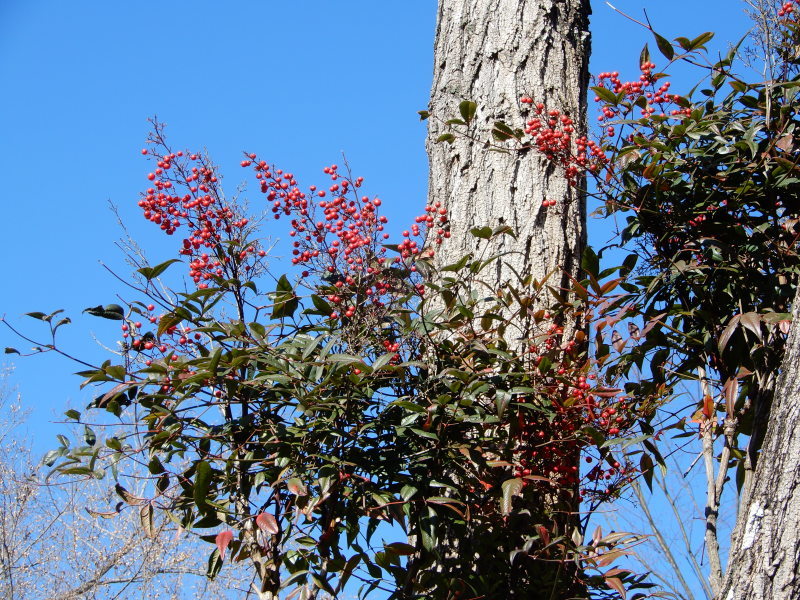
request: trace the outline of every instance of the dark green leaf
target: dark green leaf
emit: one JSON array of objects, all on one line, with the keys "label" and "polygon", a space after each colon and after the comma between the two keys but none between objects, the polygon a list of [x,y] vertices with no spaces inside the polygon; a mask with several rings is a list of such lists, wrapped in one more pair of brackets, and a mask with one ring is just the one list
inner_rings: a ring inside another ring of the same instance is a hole
[{"label": "dark green leaf", "polygon": [[643,452],[640,458],[640,464],[639,468],[651,493],[652,491],[652,484],[654,472],[654,463],[649,453]]},{"label": "dark green leaf", "polygon": [[619,100],[616,94],[610,90],[604,87],[600,86],[595,86],[590,89],[602,100],[607,104],[612,105],[618,105]]},{"label": "dark green leaf", "polygon": [[207,498],[212,474],[212,469],[208,462],[204,461],[197,462],[193,492],[193,496],[195,504],[200,512],[207,512],[211,510],[207,502]]},{"label": "dark green leaf", "polygon": [[716,35],[712,32],[706,32],[693,39],[688,45],[687,50],[694,50],[702,48],[708,42]]},{"label": "dark green leaf", "polygon": [[481,239],[490,239],[492,235],[492,231],[491,227],[485,226],[483,227],[471,228],[470,233],[475,237]]},{"label": "dark green leaf", "polygon": [[674,56],[674,49],[672,45],[668,40],[654,31],[653,32],[658,47],[663,56],[668,60],[672,60]]},{"label": "dark green leaf", "polygon": [[459,105],[459,111],[462,117],[467,123],[471,122],[475,115],[477,110],[477,105],[475,102],[464,100]]},{"label": "dark green leaf", "polygon": [[153,267],[145,267],[138,269],[138,272],[144,276],[148,281],[154,279],[160,275],[171,265],[176,262],[182,262],[178,259],[171,259]]},{"label": "dark green leaf", "polygon": [[650,55],[649,48],[647,44],[646,43],[640,54],[640,58],[639,65],[645,64],[650,62]]}]

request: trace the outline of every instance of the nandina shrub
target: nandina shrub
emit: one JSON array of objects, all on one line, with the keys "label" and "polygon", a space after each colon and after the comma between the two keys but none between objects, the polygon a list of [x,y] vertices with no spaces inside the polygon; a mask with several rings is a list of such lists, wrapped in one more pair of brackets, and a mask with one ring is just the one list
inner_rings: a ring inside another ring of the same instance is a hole
[{"label": "nandina shrub", "polygon": [[[595,539],[588,562],[578,510],[582,500],[596,505],[614,496],[635,471],[607,442],[627,435],[649,408],[648,398],[632,398],[606,381],[582,331],[565,340],[563,322],[591,320],[620,311],[607,297],[622,279],[598,283],[617,271],[598,272],[595,255],[587,255],[588,280],[575,284],[583,303],[562,301],[549,312],[541,309],[548,282],[512,281],[501,292],[483,298],[479,293],[482,272],[497,259],[468,257],[437,271],[430,259],[447,232],[447,214],[438,206],[428,206],[397,244],[389,244],[380,199],[362,193],[363,180],[332,165],[323,169],[331,185],[303,191],[294,176],[249,153],[243,157],[276,220],[287,219],[292,250],[288,275],[274,275],[259,233],[260,221],[224,195],[218,170],[205,154],[172,150],[156,122],[143,156],[154,163],[139,203],[143,217],[177,240],[176,258],[140,267],[130,280],[130,299],[86,309],[92,315],[120,322],[119,352],[110,360],[82,371],[83,387],[100,388],[85,412],[70,410],[66,416],[85,427],[82,441],[66,442],[47,456],[46,463],[63,474],[103,477],[109,469],[123,502],[138,509],[149,535],[154,511],[164,511],[183,528],[216,545],[208,561],[212,578],[227,560],[251,560],[264,598],[293,589],[305,597],[340,593],[352,578],[362,581],[362,596],[379,587],[398,597],[449,597],[457,589],[472,595],[528,597],[543,585],[561,585],[566,592],[606,581],[581,575],[612,543]],[[508,326],[522,318],[534,320],[530,338],[520,345],[506,341]],[[393,523],[408,536],[405,542],[376,542],[376,531],[381,522]],[[146,464],[152,476],[147,483],[126,478],[127,460]],[[55,314],[30,313],[49,325],[53,339],[39,348],[57,351]],[[184,291],[171,282],[179,261],[195,289]],[[455,536],[462,558],[449,561],[439,541]],[[513,232],[480,228],[472,232],[481,240]],[[574,565],[556,582],[552,561]],[[582,474],[576,466],[582,453],[592,465]],[[434,561],[449,566],[442,572],[425,572]],[[100,426],[103,411],[112,419]]]}]

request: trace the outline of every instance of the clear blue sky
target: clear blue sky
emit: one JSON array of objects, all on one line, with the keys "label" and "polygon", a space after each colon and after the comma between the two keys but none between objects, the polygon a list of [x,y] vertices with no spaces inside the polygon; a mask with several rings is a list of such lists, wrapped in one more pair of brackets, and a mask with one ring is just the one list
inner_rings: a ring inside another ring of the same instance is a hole
[{"label": "clear blue sky", "polygon": [[[156,115],[167,124],[169,138],[177,148],[207,148],[221,166],[230,190],[247,176],[238,166],[242,150],[252,151],[293,172],[304,185],[325,182],[320,169],[346,155],[356,174],[364,176],[367,193],[381,195],[396,232],[403,229],[424,204],[427,180],[423,125],[415,112],[426,107],[430,86],[436,1],[325,0],[208,2],[204,0],[132,1],[0,0],[0,162],[3,184],[0,242],[5,259],[0,313],[30,333],[41,331],[23,312],[65,309],[75,324],[64,330],[63,345],[76,353],[93,359],[104,355],[93,336],[112,344],[119,324],[80,314],[85,307],[112,302],[123,287],[99,264],[100,259],[124,276],[129,270],[114,242],[122,235],[108,202],[113,202],[154,263],[174,256],[177,240],[165,237],[142,219],[136,205],[148,166],[139,153],[148,132],[147,118]],[[79,390],[74,364],[54,357],[9,358],[17,368],[10,380],[32,412],[29,428],[34,446],[40,453],[52,447],[60,426],[49,424],[69,406],[83,409],[91,394]],[[695,36],[707,30],[718,31],[715,49],[741,37],[749,25],[737,0],[617,0],[613,5],[640,18],[645,7],[653,23],[665,37]],[[638,53],[646,40],[655,49],[646,32],[596,0],[592,18],[594,72],[617,69],[637,77]],[[7,330],[0,327],[0,346],[26,347]],[[590,239],[602,245],[609,235],[602,227],[590,223]],[[672,92],[691,87],[693,81],[677,79]]]}]

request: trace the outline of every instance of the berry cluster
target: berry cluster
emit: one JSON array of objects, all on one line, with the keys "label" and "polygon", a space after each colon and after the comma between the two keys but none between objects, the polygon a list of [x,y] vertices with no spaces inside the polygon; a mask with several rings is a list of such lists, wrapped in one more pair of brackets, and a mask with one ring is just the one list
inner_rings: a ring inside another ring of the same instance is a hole
[{"label": "berry cluster", "polygon": [[[290,217],[289,235],[292,240],[292,264],[303,268],[302,274],[305,279],[313,273],[322,277],[321,289],[326,292],[325,298],[337,307],[331,318],[344,317],[350,319],[356,316],[357,307],[365,302],[374,306],[383,306],[390,295],[398,291],[398,286],[405,287],[395,278],[387,277],[390,264],[404,264],[412,272],[416,272],[416,259],[433,257],[435,247],[449,236],[447,214],[438,202],[435,206],[426,206],[424,214],[417,216],[410,230],[402,231],[403,240],[396,247],[397,257],[390,261],[386,255],[389,235],[385,230],[389,219],[380,213],[382,199],[358,194],[364,180],[340,173],[338,165],[327,166],[323,170],[332,182],[326,191],[311,185],[307,194],[299,190],[293,175],[274,168],[250,153],[240,165],[253,168],[261,190],[272,204],[271,209],[275,219]],[[419,294],[424,294],[424,286],[418,282],[414,287]]]},{"label": "berry cluster", "polygon": [[[579,174],[586,171],[597,172],[608,160],[602,148],[584,135],[573,139],[575,132],[574,122],[571,117],[556,110],[546,111],[544,103],[537,103],[534,108],[536,115],[527,120],[524,132],[533,137],[528,147],[532,147],[550,161],[562,167],[569,182],[574,185],[577,181]],[[534,101],[528,96],[520,98],[522,104],[533,105]],[[544,206],[555,206],[556,200],[546,200]],[[573,140],[575,149],[573,153]]]},{"label": "berry cluster", "polygon": [[166,234],[171,235],[182,227],[188,230],[188,235],[183,240],[179,254],[189,257],[189,275],[199,288],[207,288],[210,281],[216,278],[225,279],[238,276],[241,271],[250,271],[253,265],[248,263],[248,257],[255,256],[257,249],[253,244],[240,249],[239,244],[245,237],[249,220],[241,215],[236,206],[224,200],[214,165],[204,156],[198,153],[172,152],[163,138],[161,125],[156,123],[149,139],[152,148],[142,150],[142,154],[156,162],[156,169],[146,176],[153,185],[145,191],[138,203],[145,219],[159,226]]},{"label": "berry cluster", "polygon": [[[654,74],[655,64],[651,62],[646,62],[640,65],[641,74],[638,80],[624,82],[619,79],[619,71],[599,73],[597,80],[598,87],[605,88],[616,94],[622,94],[631,108],[635,105],[641,105],[641,116],[647,118],[657,113],[661,116],[687,116],[691,114],[691,108],[672,108],[673,105],[683,100],[681,96],[668,93],[671,85],[667,80],[656,88],[656,84],[664,74]],[[621,112],[619,106],[611,106],[606,103],[601,106],[601,113],[597,118],[600,123],[620,116]],[[609,126],[606,133],[610,137],[614,135],[614,126]],[[595,96],[595,102],[603,102],[601,96]]]},{"label": "berry cluster", "polygon": [[[636,473],[634,468],[621,465],[598,447],[598,434],[604,439],[611,439],[623,435],[633,427],[640,412],[634,402],[618,390],[598,385],[590,364],[585,358],[579,358],[585,343],[585,336],[581,333],[568,340],[563,340],[563,328],[553,323],[528,350],[535,365],[542,371],[538,387],[543,391],[540,395],[518,399],[513,476],[541,481],[547,480],[561,489],[571,489],[583,482],[578,492],[581,498],[590,495],[607,495],[618,489]],[[582,453],[587,456],[587,462],[598,462],[583,476],[579,471],[578,456]],[[589,456],[594,447],[597,459]]]},{"label": "berry cluster", "polygon": [[791,0],[784,3],[777,13],[777,17],[782,17],[792,15],[795,11],[795,4],[800,4],[797,0]]}]

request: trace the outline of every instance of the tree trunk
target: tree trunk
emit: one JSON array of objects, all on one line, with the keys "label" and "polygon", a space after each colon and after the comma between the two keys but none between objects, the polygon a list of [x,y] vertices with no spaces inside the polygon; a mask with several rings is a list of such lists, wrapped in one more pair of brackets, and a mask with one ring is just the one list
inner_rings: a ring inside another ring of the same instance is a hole
[{"label": "tree trunk", "polygon": [[[505,154],[488,150],[484,144],[495,121],[501,120],[516,128],[522,125],[520,97],[526,96],[573,117],[579,128],[584,124],[588,79],[589,35],[588,30],[589,0],[440,0],[434,55],[434,73],[430,107],[431,115],[428,143],[430,163],[429,204],[441,203],[448,211],[451,235],[437,252],[439,265],[453,263],[477,249],[479,240],[469,234],[473,227],[508,225],[519,237],[499,236],[488,249],[491,254],[508,253],[497,263],[493,275],[497,284],[517,279],[511,268],[523,277],[530,274],[539,281],[552,272],[549,284],[557,286],[568,282],[565,272],[576,276],[585,242],[585,199],[578,190],[569,186],[561,169],[548,164],[536,151]],[[459,117],[458,104],[465,99],[478,103],[478,111],[471,129],[480,138],[475,141],[459,136],[453,145],[434,142],[443,131],[442,120]],[[543,200],[556,200],[556,206],[544,208]]]},{"label": "tree trunk", "polygon": [[[439,0],[428,144],[430,163],[429,206],[441,205],[448,212],[450,236],[437,248],[435,261],[441,268],[479,250],[485,257],[502,254],[490,273],[482,272],[482,281],[497,289],[507,284],[519,288],[521,278],[531,277],[555,287],[571,287],[570,277],[577,277],[585,241],[585,198],[578,188],[569,186],[561,166],[552,165],[534,151],[502,153],[491,151],[485,144],[495,121],[504,121],[513,128],[523,126],[523,95],[572,117],[578,130],[584,127],[590,40],[588,30],[589,0]],[[438,557],[430,569],[453,581],[479,579],[486,588],[471,587],[470,594],[485,593],[485,597],[528,598],[534,593],[550,598],[573,597],[574,573],[557,561],[541,561],[533,571],[527,570],[523,585],[517,571],[525,560],[511,559],[508,571],[501,564],[523,547],[524,534],[534,527],[539,516],[552,511],[561,535],[575,524],[576,506],[573,496],[567,507],[555,494],[522,514],[514,515],[496,531],[472,531],[441,525]],[[445,120],[459,117],[459,104],[466,99],[479,105],[467,136],[458,136],[453,144],[435,143],[446,129]],[[513,348],[531,334],[530,324],[515,318],[506,332],[506,342]],[[518,237],[498,236],[487,242],[470,235],[471,228],[509,226]],[[565,336],[571,335],[576,326],[564,323]],[[543,296],[537,303],[543,309],[551,300]],[[555,207],[543,207],[544,200],[556,200]]]},{"label": "tree trunk", "polygon": [[773,402],[766,433],[749,494],[743,500],[732,542],[727,575],[720,598],[727,600],[789,600],[800,598],[800,476],[800,367],[800,292],[794,299],[793,321]]}]

